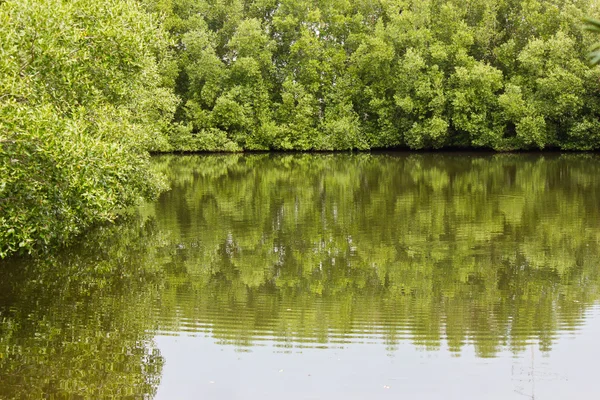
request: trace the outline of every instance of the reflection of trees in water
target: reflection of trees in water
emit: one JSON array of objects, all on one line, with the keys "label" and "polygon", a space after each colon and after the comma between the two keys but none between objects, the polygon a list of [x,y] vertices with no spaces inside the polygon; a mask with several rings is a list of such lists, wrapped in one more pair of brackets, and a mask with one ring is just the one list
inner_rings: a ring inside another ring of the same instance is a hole
[{"label": "reflection of trees in water", "polygon": [[152,327],[151,301],[157,276],[156,258],[152,253],[159,235],[141,230],[137,222],[96,230],[80,243],[59,256],[48,255],[40,260],[23,259],[0,263],[0,398],[51,398],[62,399],[141,398],[152,397],[157,389],[162,370],[163,360],[147,330]]},{"label": "reflection of trees in water", "polygon": [[538,339],[542,348],[549,350],[559,329],[574,329],[582,322],[584,310],[598,298],[598,213],[600,160],[596,156],[478,155],[252,155],[158,158],[155,163],[168,174],[175,187],[156,204],[143,210],[156,216],[161,230],[170,232],[179,241],[167,269],[172,272],[162,296],[162,316],[173,323],[165,329],[177,329],[176,309],[181,317],[209,325],[214,335],[240,345],[248,345],[271,333],[285,345],[293,340],[332,343],[368,332],[378,332],[391,346],[406,337],[427,348],[438,348],[446,338],[449,348],[458,352],[465,343],[472,342],[481,356],[491,356],[505,345],[519,352],[531,339]]},{"label": "reflection of trees in water", "polygon": [[67,398],[151,397],[158,387],[163,361],[152,341],[152,330],[208,331],[222,342],[244,347],[269,339],[285,349],[301,346],[333,346],[380,337],[392,350],[402,339],[431,350],[445,345],[457,352],[472,342],[480,356],[494,356],[501,347],[520,351],[534,339],[547,351],[560,330],[573,330],[583,323],[585,310],[598,299],[598,212],[600,164],[595,156],[450,156],[438,155],[380,156],[362,155],[327,155],[160,157],[155,165],[168,173],[174,189],[141,210],[148,219],[97,230],[60,256],[47,255],[43,260],[13,260],[0,265],[0,398],[44,397]]}]

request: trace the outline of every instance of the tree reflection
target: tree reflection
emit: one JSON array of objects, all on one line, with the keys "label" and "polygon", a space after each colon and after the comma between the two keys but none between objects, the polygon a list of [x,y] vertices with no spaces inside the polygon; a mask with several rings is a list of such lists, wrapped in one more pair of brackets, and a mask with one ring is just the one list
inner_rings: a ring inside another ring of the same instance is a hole
[{"label": "tree reflection", "polygon": [[2,278],[0,282],[0,398],[53,398],[58,399],[143,398],[152,397],[158,386],[164,361],[152,341],[152,302],[160,277],[158,259],[152,252],[160,235],[153,231],[151,222],[140,226],[139,221],[130,220],[127,224],[97,229],[79,244],[59,256],[49,255],[40,260],[23,259],[0,263]]},{"label": "tree reflection", "polygon": [[587,307],[598,299],[598,214],[600,159],[592,155],[465,155],[424,154],[360,155],[279,155],[163,157],[156,160],[157,167],[168,174],[174,189],[144,211],[156,217],[161,230],[170,233],[177,242],[169,266],[171,273],[161,301],[163,328],[178,331],[183,320],[210,326],[215,336],[240,346],[251,345],[265,335],[273,335],[285,346],[292,342],[342,343],[370,332],[380,334],[392,348],[406,337],[426,348],[439,348],[445,339],[450,350],[457,351],[471,341],[480,356],[492,356],[504,346],[519,351],[533,339],[548,351],[558,330],[576,330]]},{"label": "tree reflection", "polygon": [[518,352],[535,340],[544,351],[550,351],[558,335],[583,325],[586,311],[599,299],[599,241],[600,159],[594,155],[446,155],[442,154],[346,155],[244,155],[157,157],[154,167],[166,173],[174,188],[123,224],[96,229],[74,247],[38,260],[16,259],[0,263],[0,398],[150,398],[156,393],[164,361],[152,341],[156,333],[208,333],[222,343],[245,349],[266,341],[282,348],[337,347],[352,341],[383,340],[391,350],[407,339],[423,349],[448,348],[457,354],[472,344],[480,357],[494,357],[502,348]]}]

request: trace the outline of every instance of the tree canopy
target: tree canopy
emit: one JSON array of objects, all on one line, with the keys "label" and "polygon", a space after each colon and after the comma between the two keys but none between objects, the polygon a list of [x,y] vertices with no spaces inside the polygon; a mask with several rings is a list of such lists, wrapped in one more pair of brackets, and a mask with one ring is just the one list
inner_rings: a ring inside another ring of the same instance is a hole
[{"label": "tree canopy", "polygon": [[480,147],[501,150],[556,148],[572,150],[598,149],[600,140],[598,89],[599,69],[589,67],[586,59],[590,41],[583,32],[581,19],[595,11],[595,2],[586,0],[485,0],[481,1],[445,0],[378,0],[374,1],[314,0],[148,0],[148,7],[166,14],[165,25],[174,37],[176,66],[169,73],[176,77],[176,92],[182,99],[166,150],[334,150],[403,147],[414,149],[452,147]]}]

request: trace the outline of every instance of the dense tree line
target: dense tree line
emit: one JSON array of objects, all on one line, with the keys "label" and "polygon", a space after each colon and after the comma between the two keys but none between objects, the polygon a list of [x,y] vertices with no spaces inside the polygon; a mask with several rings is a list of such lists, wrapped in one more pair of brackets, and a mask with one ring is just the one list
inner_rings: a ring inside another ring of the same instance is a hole
[{"label": "dense tree line", "polygon": [[549,148],[588,150],[600,147],[600,132],[598,90],[599,70],[588,66],[586,56],[590,44],[582,31],[582,17],[595,13],[595,2],[586,0],[481,0],[358,0],[148,0],[148,7],[166,15],[165,26],[173,36],[176,61],[167,74],[176,81],[176,91],[181,100],[167,150],[329,150],[407,147],[412,149],[453,147],[481,147],[502,150]]}]

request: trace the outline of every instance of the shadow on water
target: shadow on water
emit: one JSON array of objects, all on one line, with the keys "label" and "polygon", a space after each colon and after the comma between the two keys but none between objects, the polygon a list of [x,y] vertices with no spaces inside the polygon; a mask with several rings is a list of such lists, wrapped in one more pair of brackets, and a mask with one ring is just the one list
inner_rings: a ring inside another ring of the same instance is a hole
[{"label": "shadow on water", "polygon": [[479,357],[493,357],[507,349],[519,354],[532,342],[548,353],[559,335],[576,331],[585,321],[585,314],[599,299],[600,221],[600,158],[594,155],[518,155],[400,154],[158,156],[153,165],[168,176],[173,189],[140,209],[140,217],[121,225],[97,230],[67,252],[40,260],[13,260],[0,265],[0,394],[18,398],[21,393],[55,394],[59,397],[152,397],[159,382],[163,361],[153,342],[154,335],[186,335],[204,333],[244,351],[265,343],[285,349],[312,347],[342,347],[348,343],[383,341],[391,351],[405,340],[425,350],[446,348],[457,355],[471,345]]}]

